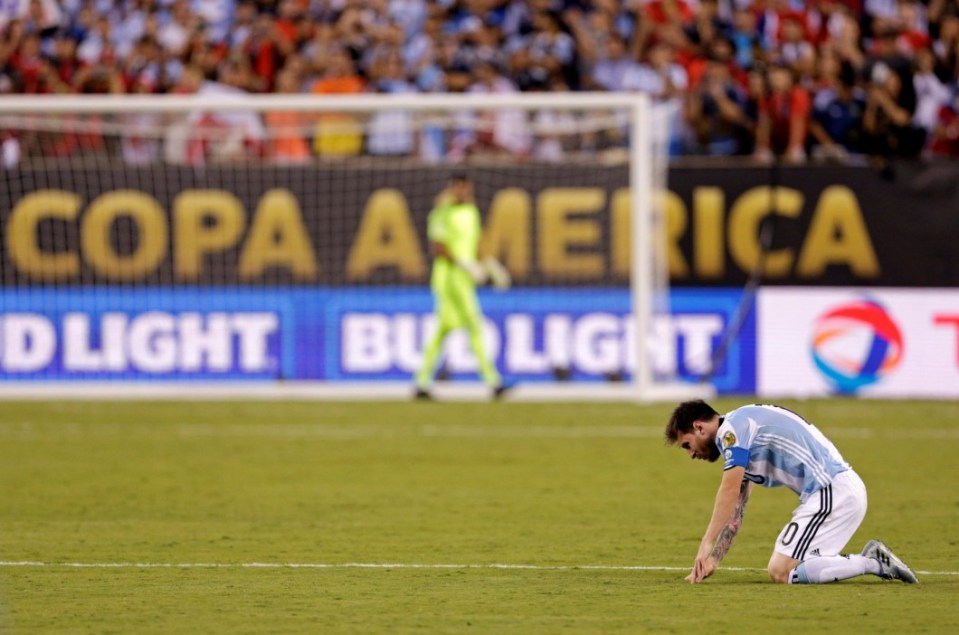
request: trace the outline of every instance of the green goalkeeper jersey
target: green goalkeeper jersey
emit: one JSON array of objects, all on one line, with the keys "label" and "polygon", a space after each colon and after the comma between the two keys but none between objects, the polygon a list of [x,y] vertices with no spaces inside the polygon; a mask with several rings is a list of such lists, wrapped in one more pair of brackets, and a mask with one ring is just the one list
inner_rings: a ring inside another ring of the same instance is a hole
[{"label": "green goalkeeper jersey", "polygon": [[[453,203],[440,204],[429,213],[427,227],[427,236],[430,241],[444,244],[457,262],[464,263],[476,262],[481,234],[481,223],[479,210],[474,203]],[[439,258],[434,261],[433,270],[434,279],[439,275],[444,277],[450,274],[449,268],[456,268],[455,264],[444,258]]]}]

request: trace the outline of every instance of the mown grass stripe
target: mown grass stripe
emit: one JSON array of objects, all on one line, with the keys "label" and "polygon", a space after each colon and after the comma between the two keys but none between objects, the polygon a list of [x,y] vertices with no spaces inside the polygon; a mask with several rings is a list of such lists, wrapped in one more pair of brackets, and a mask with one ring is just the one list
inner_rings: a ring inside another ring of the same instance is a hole
[{"label": "mown grass stripe", "polygon": [[[278,568],[327,569],[491,569],[518,570],[573,571],[687,571],[690,567],[650,565],[541,565],[517,563],[481,563],[468,564],[446,563],[272,563],[260,562],[238,563],[149,563],[127,562],[101,563],[24,561],[0,561],[0,567],[77,568],[211,568]],[[921,571],[916,571],[917,575],[948,576],[959,575],[959,571]],[[721,567],[727,571],[749,571],[760,572],[766,570],[758,567]]]}]

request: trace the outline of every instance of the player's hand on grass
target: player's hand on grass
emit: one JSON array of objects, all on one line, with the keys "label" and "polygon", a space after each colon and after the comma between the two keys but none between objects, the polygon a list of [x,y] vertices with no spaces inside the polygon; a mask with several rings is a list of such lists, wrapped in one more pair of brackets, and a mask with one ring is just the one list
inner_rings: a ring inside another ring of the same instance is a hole
[{"label": "player's hand on grass", "polygon": [[705,557],[697,557],[694,563],[691,573],[684,579],[691,583],[700,583],[714,573],[718,566],[718,564],[711,556]]}]

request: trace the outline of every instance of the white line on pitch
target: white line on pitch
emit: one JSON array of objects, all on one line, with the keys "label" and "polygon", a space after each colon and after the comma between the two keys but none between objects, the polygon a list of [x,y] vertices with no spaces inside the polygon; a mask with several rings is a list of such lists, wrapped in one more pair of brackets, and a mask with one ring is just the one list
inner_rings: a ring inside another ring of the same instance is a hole
[{"label": "white line on pitch", "polygon": [[[460,424],[442,425],[430,424],[415,426],[358,424],[348,425],[325,423],[248,423],[225,424],[183,423],[170,428],[163,426],[154,427],[131,424],[106,424],[84,425],[68,422],[59,422],[54,426],[42,426],[43,433],[66,437],[87,436],[99,434],[127,434],[134,428],[141,431],[145,428],[152,434],[166,435],[171,434],[184,438],[275,438],[288,439],[317,438],[333,440],[415,438],[480,438],[497,439],[527,438],[546,439],[659,438],[663,434],[661,425],[578,425],[560,426],[538,425],[466,425]],[[839,439],[912,439],[959,440],[959,430],[927,429],[911,429],[907,431],[875,430],[864,428],[839,428],[826,430],[829,437]],[[27,438],[41,433],[41,426],[28,422],[0,423],[0,437]]]},{"label": "white line on pitch", "polygon": [[[487,564],[417,563],[264,563],[260,562],[240,563],[137,563],[133,562],[103,563],[21,561],[0,561],[0,567],[75,568],[97,568],[110,569],[133,568],[192,568],[205,569],[228,568],[299,569],[494,569],[517,570],[566,571],[688,571],[690,567],[631,565],[546,565],[491,563]],[[950,576],[959,575],[959,571],[915,571],[920,575],[934,575]],[[756,567],[722,567],[727,571],[765,571],[765,569]]]}]

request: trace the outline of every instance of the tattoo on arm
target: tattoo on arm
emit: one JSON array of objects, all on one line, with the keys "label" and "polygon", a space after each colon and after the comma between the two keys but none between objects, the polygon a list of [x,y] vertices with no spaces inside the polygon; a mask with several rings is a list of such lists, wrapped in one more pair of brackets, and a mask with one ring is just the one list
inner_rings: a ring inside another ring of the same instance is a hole
[{"label": "tattoo on arm", "polygon": [[722,530],[710,555],[717,563],[721,562],[729,550],[741,526],[745,511],[746,504],[749,497],[749,490],[750,480],[744,479],[742,483],[739,495],[739,499],[733,513],[726,525]]}]

